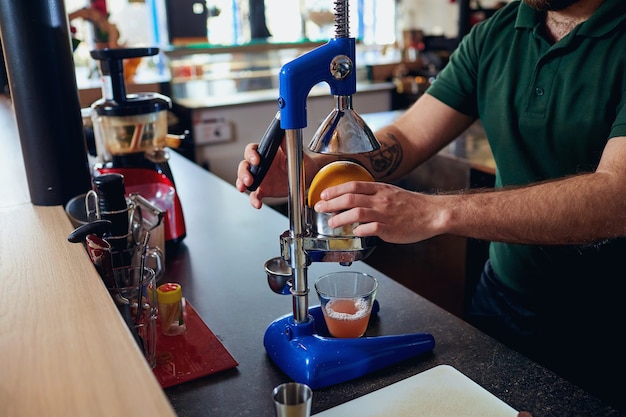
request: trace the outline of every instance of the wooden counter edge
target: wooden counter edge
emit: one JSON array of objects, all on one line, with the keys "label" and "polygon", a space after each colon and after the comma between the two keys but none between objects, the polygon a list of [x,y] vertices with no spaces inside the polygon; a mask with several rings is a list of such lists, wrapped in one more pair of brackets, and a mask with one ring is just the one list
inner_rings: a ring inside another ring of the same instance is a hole
[{"label": "wooden counter edge", "polygon": [[3,417],[43,415],[48,416],[114,416],[129,415],[174,416],[174,411],[113,303],[106,289],[82,245],[69,243],[66,238],[73,228],[62,206],[43,207],[31,205],[12,103],[5,97],[0,95],[0,137],[3,143],[0,169],[2,200],[0,204],[0,314],[0,356],[2,360],[2,377],[0,381],[0,401]]},{"label": "wooden counter edge", "polygon": [[39,415],[54,416],[90,416],[133,415],[174,416],[174,411],[118,312],[82,245],[69,243],[66,238],[72,228],[62,206],[42,207],[28,204],[0,208],[0,228],[2,232],[0,251],[0,352],[3,359],[3,377],[0,382],[0,396],[5,416]]}]

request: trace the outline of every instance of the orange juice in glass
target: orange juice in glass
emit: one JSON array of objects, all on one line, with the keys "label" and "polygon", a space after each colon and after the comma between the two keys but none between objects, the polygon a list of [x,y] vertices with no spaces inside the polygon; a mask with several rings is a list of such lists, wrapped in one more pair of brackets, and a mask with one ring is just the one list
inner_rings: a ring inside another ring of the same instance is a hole
[{"label": "orange juice in glass", "polygon": [[314,285],[320,300],[322,313],[329,331],[332,336],[340,338],[359,338],[365,333],[369,320],[378,284],[375,278],[367,274],[353,271],[344,271],[327,274],[319,278]]}]

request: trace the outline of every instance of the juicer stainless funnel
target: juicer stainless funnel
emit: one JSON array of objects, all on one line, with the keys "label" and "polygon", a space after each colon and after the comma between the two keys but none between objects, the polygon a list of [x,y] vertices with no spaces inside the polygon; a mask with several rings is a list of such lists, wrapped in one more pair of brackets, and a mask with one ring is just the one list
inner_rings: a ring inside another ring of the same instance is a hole
[{"label": "juicer stainless funnel", "polygon": [[370,152],[379,149],[380,145],[371,130],[359,115],[352,109],[352,96],[336,96],[336,107],[327,117],[319,127],[309,145],[310,150],[317,153],[341,155]]},{"label": "juicer stainless funnel", "polygon": [[353,236],[330,236],[318,234],[310,225],[305,198],[304,154],[302,131],[307,124],[306,111],[306,99],[312,87],[321,82],[326,82],[336,99],[336,107],[316,132],[310,146],[316,152],[339,154],[350,154],[373,151],[380,147],[371,131],[352,108],[352,96],[356,91],[355,50],[356,40],[349,37],[348,22],[348,0],[334,0],[336,36],[327,43],[303,55],[284,65],[279,76],[279,110],[262,139],[258,149],[262,162],[251,170],[255,180],[250,190],[256,189],[270,166],[283,137],[286,143],[288,186],[289,229],[280,236],[281,256],[288,266],[287,271],[281,266],[282,279],[290,270],[291,286],[289,292],[293,298],[293,314],[282,317],[271,323],[265,334],[264,345],[269,356],[286,373],[296,381],[318,388],[342,382],[433,349],[435,343],[432,335],[425,333],[345,339],[331,338],[325,330],[324,320],[319,307],[309,309],[308,300],[309,292],[307,274],[311,262],[335,262],[348,265],[369,255],[376,245],[377,239],[372,237],[364,238]]}]

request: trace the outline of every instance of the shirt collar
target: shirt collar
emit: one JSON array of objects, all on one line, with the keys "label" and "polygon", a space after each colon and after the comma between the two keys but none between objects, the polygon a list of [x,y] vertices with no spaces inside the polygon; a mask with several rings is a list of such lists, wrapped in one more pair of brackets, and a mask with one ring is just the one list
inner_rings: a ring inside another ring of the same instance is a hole
[{"label": "shirt collar", "polygon": [[[577,35],[596,37],[602,36],[613,30],[620,24],[626,20],[626,2],[623,0],[604,0],[603,3],[589,19],[580,26]],[[515,27],[521,29],[531,29],[537,26],[541,21],[541,14],[533,9],[524,2],[520,1]]]}]

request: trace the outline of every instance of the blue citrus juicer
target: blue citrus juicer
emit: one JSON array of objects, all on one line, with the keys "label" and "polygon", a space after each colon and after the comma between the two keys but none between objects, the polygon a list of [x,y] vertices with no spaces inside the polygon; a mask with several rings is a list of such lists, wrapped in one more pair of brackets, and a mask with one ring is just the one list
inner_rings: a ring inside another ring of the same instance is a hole
[{"label": "blue citrus juicer", "polygon": [[[285,137],[289,188],[288,201],[290,229],[280,236],[281,257],[268,261],[266,268],[270,285],[275,292],[291,294],[293,298],[293,313],[278,318],[269,325],[264,336],[264,346],[271,360],[296,382],[304,383],[315,389],[341,383],[432,350],[436,342],[431,334],[422,333],[353,338],[334,338],[329,335],[320,306],[308,308],[307,267],[313,262],[337,262],[345,266],[365,258],[375,249],[377,238],[361,238],[347,235],[331,236],[316,233],[308,222],[310,215],[305,204],[305,190],[302,131],[307,126],[306,100],[311,88],[325,81],[336,99],[336,107],[319,127],[308,148],[314,152],[342,155],[375,151],[381,147],[372,132],[352,107],[352,95],[356,92],[355,39],[349,37],[348,20],[348,0],[335,0],[335,37],[325,44],[282,66],[279,76],[279,110],[259,144],[261,163],[253,168],[254,184],[248,188],[252,191],[258,187],[269,167],[281,142]],[[280,288],[273,286],[281,277],[290,279],[281,281]],[[372,314],[376,314],[379,307],[376,302]]]}]

